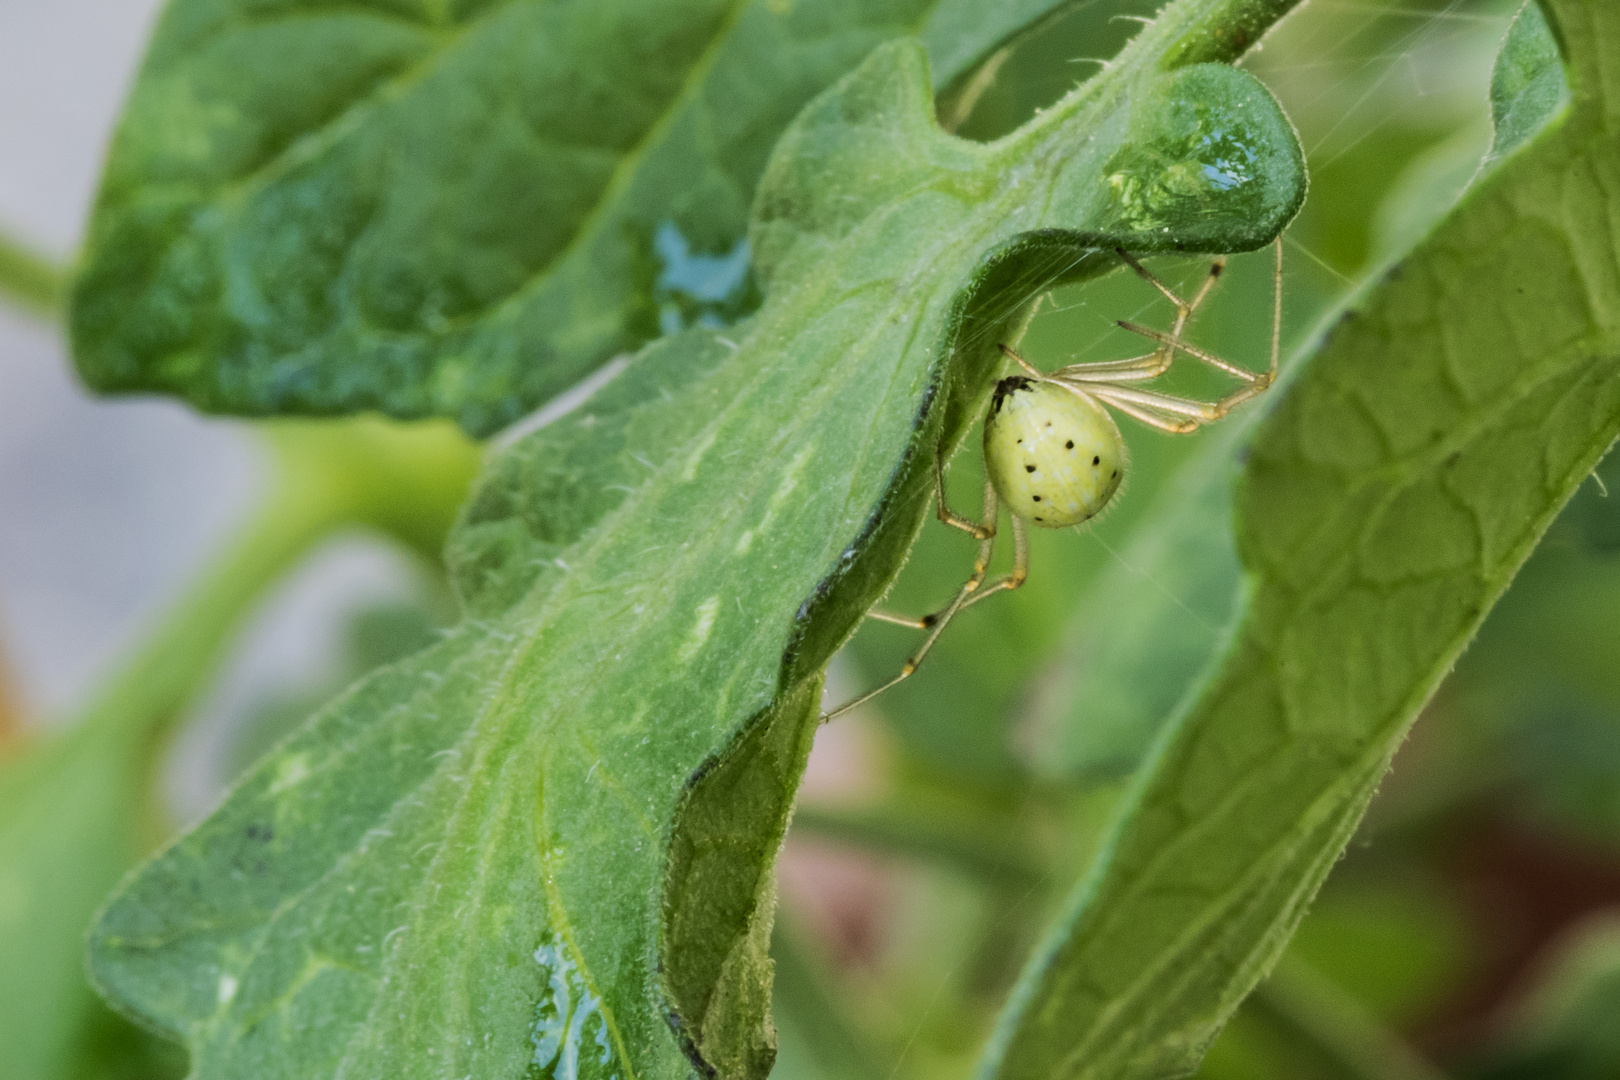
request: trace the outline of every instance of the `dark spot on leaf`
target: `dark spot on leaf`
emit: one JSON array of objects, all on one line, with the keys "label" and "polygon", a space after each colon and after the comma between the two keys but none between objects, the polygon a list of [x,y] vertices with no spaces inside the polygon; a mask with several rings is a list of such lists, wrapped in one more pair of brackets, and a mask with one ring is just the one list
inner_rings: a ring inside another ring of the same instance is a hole
[{"label": "dark spot on leaf", "polygon": [[273,839],[273,831],[270,825],[264,824],[250,824],[246,830],[246,837],[251,840],[261,842],[268,842]]},{"label": "dark spot on leaf", "polygon": [[1066,443],[1066,449],[1072,450],[1075,444],[1073,440],[1068,440]]},{"label": "dark spot on leaf", "polygon": [[1045,519],[1039,516],[1036,516],[1032,519],[1036,522],[1041,522]]},{"label": "dark spot on leaf", "polygon": [[1100,465],[1100,456],[1094,455],[1093,461],[1093,465],[1096,466]]},{"label": "dark spot on leaf", "polygon": [[1033,495],[1033,501],[1038,503],[1042,501],[1042,497],[1038,495]]},{"label": "dark spot on leaf", "polygon": [[1032,464],[1026,464],[1025,468],[1027,472],[1032,473],[1036,472],[1036,466]]},{"label": "dark spot on leaf", "polygon": [[1117,469],[1112,472],[1112,478],[1118,478],[1119,472]]}]

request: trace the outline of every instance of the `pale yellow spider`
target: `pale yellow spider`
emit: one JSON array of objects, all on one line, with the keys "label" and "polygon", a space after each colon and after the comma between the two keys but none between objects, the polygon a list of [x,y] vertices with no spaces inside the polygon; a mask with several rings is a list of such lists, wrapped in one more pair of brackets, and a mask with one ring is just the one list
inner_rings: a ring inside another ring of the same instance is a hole
[{"label": "pale yellow spider", "polygon": [[[998,592],[1018,588],[1028,577],[1027,523],[1054,529],[1082,524],[1102,511],[1118,490],[1128,462],[1123,437],[1105,406],[1170,434],[1187,434],[1264,392],[1276,379],[1280,348],[1283,258],[1281,237],[1276,243],[1273,316],[1269,368],[1261,374],[1241,368],[1180,339],[1190,319],[1209,294],[1225,267],[1225,257],[1217,258],[1190,301],[1181,298],[1123,249],[1116,249],[1121,259],[1176,306],[1176,320],[1168,333],[1120,320],[1118,326],[1159,343],[1151,353],[1125,360],[1071,365],[1043,374],[1005,343],[999,348],[1026,373],[1000,379],[984,422],[983,448],[986,476],[982,518],[976,522],[952,513],[945,500],[942,458],[935,454],[937,512],[940,519],[981,541],[971,574],[947,607],[920,619],[874,610],[869,617],[931,632],[893,679],[823,715],[823,722],[855,708],[912,675],[957,612]],[[1240,389],[1215,402],[1201,402],[1140,387],[1169,370],[1178,352],[1191,356],[1242,382]],[[1015,563],[1010,573],[981,589],[994,548],[999,508],[1004,501],[1011,515]]]}]

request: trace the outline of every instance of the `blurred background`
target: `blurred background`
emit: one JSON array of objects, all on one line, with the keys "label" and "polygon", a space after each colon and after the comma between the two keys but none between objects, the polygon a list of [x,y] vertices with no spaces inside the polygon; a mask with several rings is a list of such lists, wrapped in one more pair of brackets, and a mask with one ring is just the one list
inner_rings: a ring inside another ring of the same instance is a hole
[{"label": "blurred background", "polygon": [[[1038,536],[1029,587],[965,613],[918,677],[821,733],[781,873],[783,907],[777,934],[780,1076],[795,1080],[965,1077],[1023,960],[1097,845],[1119,792],[1220,641],[1241,584],[1227,516],[1243,425],[1236,421],[1187,439],[1127,427],[1134,463],[1126,498],[1095,528]],[[1422,718],[1357,837],[1279,966],[1214,1047],[1201,1075],[1213,1078],[1620,1078],[1620,490],[1620,462],[1611,457],[1565,511]],[[252,430],[157,399],[92,400],[77,386],[51,321],[0,303],[0,735],[67,719],[263,498],[270,470]],[[1413,244],[1469,183],[1490,143],[1490,69],[1515,1],[1395,2],[1309,0],[1245,64],[1273,89],[1297,125],[1311,166],[1311,198],[1286,238],[1285,346],[1299,347],[1360,282]],[[273,592],[235,646],[230,664],[166,753],[162,797],[174,823],[198,819],[237,773],[314,706],[370,667],[415,649],[455,615],[437,566],[358,532],[324,545]],[[0,7],[0,231],[65,264],[78,244],[107,138],[159,5],[149,0],[13,0]],[[1157,5],[1101,0],[1077,8],[1013,54],[961,133],[988,139],[1008,130],[1097,68]],[[1039,367],[1143,351],[1113,320],[1166,321],[1168,308],[1142,281],[1121,274],[1047,299],[1023,349]],[[1270,329],[1269,253],[1239,257],[1193,330],[1198,343],[1249,367],[1263,367]],[[888,605],[917,613],[939,605],[966,573],[972,546],[952,530],[929,526]],[[873,623],[835,663],[828,696],[842,700],[895,671],[915,641],[903,628]],[[181,1075],[174,1055],[126,1049],[126,1077]],[[956,504],[970,507],[981,482],[965,452],[950,474]],[[1194,280],[1206,266],[1168,261],[1154,266],[1171,281]],[[1179,389],[1219,393],[1205,372],[1190,372]]]}]

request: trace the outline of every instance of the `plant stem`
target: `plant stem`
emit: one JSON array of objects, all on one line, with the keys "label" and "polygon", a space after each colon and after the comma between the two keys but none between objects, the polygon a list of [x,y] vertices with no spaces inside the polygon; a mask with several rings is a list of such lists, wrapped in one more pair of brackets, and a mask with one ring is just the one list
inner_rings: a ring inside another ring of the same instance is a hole
[{"label": "plant stem", "polygon": [[1159,65],[1166,70],[1204,62],[1234,62],[1255,46],[1277,21],[1300,4],[1302,0],[1226,0],[1201,15],[1185,33],[1163,52]]},{"label": "plant stem", "polygon": [[153,740],[165,733],[206,686],[240,626],[262,594],[319,542],[344,526],[371,526],[429,557],[435,557],[478,463],[479,450],[444,424],[399,425],[373,419],[347,421],[285,422],[261,427],[274,452],[276,474],[269,498],[226,550],[205,568],[157,629],[91,701],[80,721]]},{"label": "plant stem", "polygon": [[347,508],[316,482],[300,493],[295,470],[283,468],[271,496],[226,548],[207,565],[156,628],[114,676],[102,684],[79,719],[85,726],[111,727],[155,741],[192,705],[218,666],[238,630],[261,595],[318,542],[348,518]]},{"label": "plant stem", "polygon": [[1284,957],[1267,981],[1260,984],[1246,1005],[1249,1012],[1308,1055],[1334,1080],[1445,1080],[1444,1075],[1368,1011],[1360,1002],[1300,961]]},{"label": "plant stem", "polygon": [[5,300],[30,313],[51,318],[58,316],[65,301],[69,277],[68,272],[0,230],[0,300]]}]

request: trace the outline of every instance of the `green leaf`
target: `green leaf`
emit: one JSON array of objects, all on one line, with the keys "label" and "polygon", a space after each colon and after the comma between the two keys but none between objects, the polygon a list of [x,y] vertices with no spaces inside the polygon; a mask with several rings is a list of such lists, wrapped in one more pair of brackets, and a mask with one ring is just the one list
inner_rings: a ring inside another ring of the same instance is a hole
[{"label": "green leaf", "polygon": [[81,374],[97,390],[171,392],[206,410],[247,414],[332,414],[377,409],[402,417],[450,415],[473,433],[490,433],[576,381],[602,361],[683,324],[731,322],[758,303],[744,235],[756,183],[775,139],[803,104],[886,39],[917,33],[936,56],[936,86],[961,80],[1006,39],[1067,0],[987,4],[974,0],[466,0],[462,2],[171,0],[114,141],[73,302],[72,330]]},{"label": "green leaf", "polygon": [[1509,154],[1530,138],[1570,102],[1570,91],[1558,44],[1542,10],[1535,0],[1526,1],[1513,21],[1496,61],[1490,88],[1492,114],[1495,132],[1488,161],[1494,161]]},{"label": "green leaf", "polygon": [[1244,613],[1219,670],[1156,747],[1119,821],[1107,856],[1077,888],[1066,915],[1032,964],[998,1033],[986,1077],[1148,1077],[1189,1071],[1237,1003],[1266,971],[1343,847],[1414,717],[1555,515],[1620,431],[1620,288],[1612,221],[1620,178],[1620,102],[1611,97],[1620,69],[1620,13],[1595,0],[1560,0],[1550,6],[1559,40],[1568,44],[1573,90],[1569,112],[1476,183],[1450,218],[1343,317],[1270,415],[1255,441],[1239,494],[1238,549],[1251,578]]},{"label": "green leaf", "polygon": [[913,41],[888,44],[794,121],[767,170],[751,237],[768,298],[758,317],[725,335],[695,330],[649,348],[578,413],[527,438],[490,464],[451,545],[467,618],[438,645],[357,685],[271,755],[209,819],[126,882],[92,933],[92,970],[111,999],[190,1044],[197,1077],[312,1077],[360,1070],[383,1076],[687,1076],[762,1077],[774,1056],[768,1017],[774,861],[816,722],[823,666],[894,576],[928,510],[935,447],[953,447],[985,406],[1004,340],[1015,340],[1033,298],[1050,285],[1115,268],[1112,247],[1252,250],[1276,236],[1304,195],[1301,156],[1287,120],[1253,77],[1216,63],[1161,70],[1161,52],[1229,3],[1182,0],[1097,78],[1009,138],[986,146],[957,140],[937,128],[925,55]]}]

